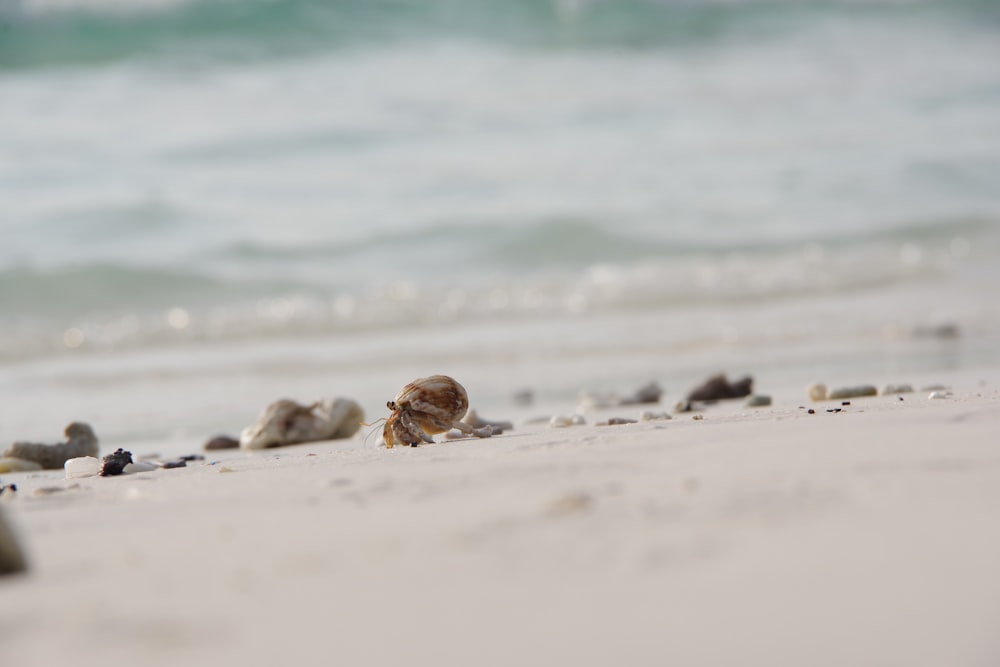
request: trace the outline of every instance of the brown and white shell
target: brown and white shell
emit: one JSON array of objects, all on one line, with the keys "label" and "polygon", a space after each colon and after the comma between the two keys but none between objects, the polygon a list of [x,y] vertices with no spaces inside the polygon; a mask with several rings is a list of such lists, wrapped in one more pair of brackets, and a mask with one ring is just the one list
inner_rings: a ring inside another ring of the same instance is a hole
[{"label": "brown and white shell", "polygon": [[462,419],[468,410],[468,396],[464,387],[451,377],[443,375],[435,375],[424,378],[420,378],[409,383],[399,392],[393,402],[400,408],[408,409],[419,426],[428,434],[441,433],[451,428],[451,424]]},{"label": "brown and white shell", "polygon": [[383,429],[383,438],[390,449],[397,443],[415,446],[421,442],[434,442],[430,435],[446,432],[454,427],[465,433],[485,437],[492,435],[492,427],[475,429],[461,422],[468,409],[469,401],[465,388],[453,378],[443,375],[435,375],[415,380],[407,384],[387,406],[392,412]]}]

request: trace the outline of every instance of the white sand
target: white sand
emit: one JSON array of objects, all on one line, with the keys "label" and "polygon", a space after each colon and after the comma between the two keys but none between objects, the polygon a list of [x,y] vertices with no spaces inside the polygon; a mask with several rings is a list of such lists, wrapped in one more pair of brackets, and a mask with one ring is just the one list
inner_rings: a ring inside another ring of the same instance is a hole
[{"label": "white sand", "polygon": [[[959,376],[951,399],[930,401],[925,393],[854,400],[845,412],[805,412],[802,388],[768,408],[748,411],[735,402],[668,422],[555,429],[528,425],[491,440],[462,440],[388,451],[357,439],[248,454],[231,451],[190,467],[115,478],[62,479],[59,473],[3,475],[20,489],[0,507],[16,528],[31,565],[29,575],[0,579],[0,654],[4,666],[80,665],[695,665],[981,667],[1000,665],[1000,390]],[[589,416],[636,416],[637,407]]]}]

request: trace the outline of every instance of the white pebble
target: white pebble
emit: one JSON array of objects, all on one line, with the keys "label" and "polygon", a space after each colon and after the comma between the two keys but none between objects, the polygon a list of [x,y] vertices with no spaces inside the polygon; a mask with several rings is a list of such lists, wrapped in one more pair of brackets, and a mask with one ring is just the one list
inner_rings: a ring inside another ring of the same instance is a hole
[{"label": "white pebble", "polygon": [[809,398],[813,401],[823,401],[827,399],[827,388],[825,384],[819,383],[814,383],[807,388]]},{"label": "white pebble", "polygon": [[556,415],[551,418],[548,425],[552,428],[560,428],[585,424],[585,421],[582,415],[575,414],[570,416],[562,415]]},{"label": "white pebble", "polygon": [[945,399],[950,397],[952,393],[945,391],[932,391],[928,396],[928,400],[941,399]]},{"label": "white pebble", "polygon": [[672,416],[666,412],[655,412],[646,410],[639,413],[639,421],[651,421],[668,420],[672,419]]},{"label": "white pebble", "polygon": [[89,456],[68,459],[64,465],[65,475],[67,479],[95,476],[99,474],[101,463],[98,458]]}]

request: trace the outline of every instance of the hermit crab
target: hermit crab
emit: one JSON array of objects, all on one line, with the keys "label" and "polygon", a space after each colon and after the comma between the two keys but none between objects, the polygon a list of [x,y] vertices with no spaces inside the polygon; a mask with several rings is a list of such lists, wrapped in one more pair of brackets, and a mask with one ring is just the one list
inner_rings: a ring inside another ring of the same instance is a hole
[{"label": "hermit crab", "polygon": [[416,446],[422,442],[433,443],[431,435],[445,432],[453,428],[478,437],[490,437],[494,431],[491,425],[475,428],[461,421],[468,409],[468,397],[465,388],[450,376],[435,375],[415,380],[406,385],[387,406],[391,413],[384,423],[383,436],[387,449],[397,444]]}]

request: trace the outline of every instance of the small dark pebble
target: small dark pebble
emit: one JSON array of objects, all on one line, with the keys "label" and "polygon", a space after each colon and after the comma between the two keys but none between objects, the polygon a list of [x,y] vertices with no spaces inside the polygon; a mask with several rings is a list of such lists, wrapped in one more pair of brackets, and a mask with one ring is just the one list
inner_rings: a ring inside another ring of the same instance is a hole
[{"label": "small dark pebble", "polygon": [[179,460],[188,462],[193,461],[197,461],[204,460],[205,456],[198,454],[189,454],[191,455],[186,455],[179,457]]},{"label": "small dark pebble", "polygon": [[184,458],[180,458],[182,459],[162,462],[162,468],[167,469],[171,469],[185,467],[187,462]]},{"label": "small dark pebble", "polygon": [[123,474],[123,470],[126,465],[133,462],[132,453],[119,448],[115,452],[104,457],[102,466],[99,472],[100,476],[114,476]]},{"label": "small dark pebble", "polygon": [[843,406],[850,406],[852,402],[848,401],[842,401],[841,404]]},{"label": "small dark pebble", "polygon": [[16,493],[18,491],[16,484],[12,484],[0,485],[0,495],[7,493]]},{"label": "small dark pebble", "polygon": [[208,451],[216,450],[240,448],[239,440],[229,436],[221,435],[222,436],[217,436],[206,442],[203,448]]},{"label": "small dark pebble", "polygon": [[826,412],[831,413],[838,413],[842,411],[842,409],[840,408],[834,408],[830,409],[827,409]]},{"label": "small dark pebble", "polygon": [[900,401],[904,401],[904,398],[902,396],[898,396],[898,400]]},{"label": "small dark pebble", "polygon": [[815,414],[815,410],[810,408],[807,412],[809,413],[807,414]]}]

